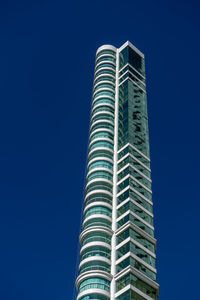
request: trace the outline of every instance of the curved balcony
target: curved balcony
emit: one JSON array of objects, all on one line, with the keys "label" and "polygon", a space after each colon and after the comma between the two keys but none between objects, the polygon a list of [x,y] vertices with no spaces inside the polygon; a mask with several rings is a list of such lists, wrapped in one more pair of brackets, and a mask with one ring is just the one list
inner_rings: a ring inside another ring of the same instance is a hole
[{"label": "curved balcony", "polygon": [[111,208],[103,204],[98,204],[100,205],[94,203],[94,205],[85,208],[84,216],[85,218],[91,215],[96,214],[102,214],[107,216],[112,217],[112,206]]},{"label": "curved balcony", "polygon": [[109,116],[114,117],[114,114],[113,110],[112,112],[105,110],[101,111],[99,111],[92,114],[91,119],[91,121],[94,120],[95,117],[99,115],[103,115],[102,114],[106,116],[107,118]]},{"label": "curved balcony", "polygon": [[112,116],[114,116],[114,107],[112,106],[114,105],[101,103],[92,109],[92,116],[96,114],[97,113],[101,112],[102,113],[107,112],[112,113]]},{"label": "curved balcony", "polygon": [[93,96],[93,100],[94,99],[100,96],[109,96],[113,98],[111,99],[115,99],[115,94],[113,89],[109,88],[102,88],[94,92]]},{"label": "curved balcony", "polygon": [[112,278],[111,275],[106,273],[107,272],[101,271],[96,272],[90,271],[89,272],[81,274],[77,277],[76,282],[76,287],[78,290],[80,283],[89,278],[93,278],[98,277],[103,278],[109,281],[111,281]]},{"label": "curved balcony", "polygon": [[96,52],[96,57],[100,56],[101,54],[102,56],[102,53],[108,54],[109,53],[115,54],[117,49],[117,48],[112,45],[108,45],[110,44],[106,45],[103,45],[98,48]]},{"label": "curved balcony", "polygon": [[[92,173],[97,173],[97,174],[101,172],[102,172],[103,177],[93,177],[95,178],[104,178],[109,179],[109,178],[113,179],[112,178],[111,176],[113,175],[112,164],[109,163],[109,165],[105,165],[105,163],[100,162],[101,166],[99,165],[94,166],[94,162],[91,166],[93,165],[93,168],[89,169],[91,170],[88,170],[86,178],[89,182],[89,178],[91,178],[92,177]],[[106,176],[105,178],[104,175],[106,175]],[[107,177],[107,175],[108,175],[110,176]],[[96,161],[95,164],[97,163]],[[107,174],[108,173],[110,174]]]},{"label": "curved balcony", "polygon": [[109,158],[102,155],[103,156],[98,156],[94,158],[89,160],[87,166],[88,169],[91,165],[92,164],[95,162],[103,160],[104,161],[109,162],[112,166],[113,164],[113,160]]},{"label": "curved balcony", "polygon": [[78,294],[77,299],[78,300],[98,300],[96,299],[101,300],[110,300],[110,293],[106,291],[99,289],[91,289],[89,290],[83,291],[83,292]]},{"label": "curved balcony", "polygon": [[97,178],[92,180],[86,184],[85,193],[86,196],[90,195],[90,192],[98,192],[103,190],[104,191],[110,192],[112,195],[113,183],[113,182],[109,180],[105,179]]},{"label": "curved balcony", "polygon": [[105,132],[110,134],[111,136],[112,134],[112,138],[110,139],[114,140],[114,134],[113,130],[106,128],[98,128],[94,130],[93,130],[90,135],[89,137],[89,141],[90,140],[94,137],[92,136],[100,132],[106,133]]},{"label": "curved balcony", "polygon": [[102,198],[98,198],[100,199],[95,199],[95,202],[93,198],[93,201],[89,203],[90,204],[85,203],[85,207],[83,213],[85,214],[87,210],[93,207],[98,206],[102,206],[107,208],[111,210],[112,212],[112,205],[109,203],[102,201]]},{"label": "curved balcony", "polygon": [[88,217],[84,219],[83,224],[83,229],[87,229],[93,227],[99,226],[101,227],[105,227],[110,229],[111,228],[112,220],[110,217],[103,214],[93,214],[95,215],[88,216]]},{"label": "curved balcony", "polygon": [[96,64],[95,68],[95,72],[102,68],[108,67],[114,70],[114,71],[116,70],[116,66],[115,62],[109,61],[105,59],[105,60],[102,61],[97,64]]},{"label": "curved balcony", "polygon": [[88,154],[90,157],[91,150],[102,147],[108,149],[112,150],[113,152],[113,141],[111,139],[105,138],[98,138],[90,142],[89,147]]},{"label": "curved balcony", "polygon": [[106,234],[100,231],[101,227],[97,232],[97,228],[95,232],[87,233],[87,235],[83,236],[81,241],[81,245],[82,245],[81,251],[85,250],[88,246],[88,244],[90,248],[92,246],[90,245],[97,246],[103,246],[109,249],[111,249],[111,236],[107,235],[109,234],[107,232]]},{"label": "curved balcony", "polygon": [[104,191],[103,192],[95,191],[92,192],[94,193],[86,197],[85,198],[85,207],[91,205],[95,204],[96,203],[104,203],[104,205],[107,204],[111,207],[112,207],[112,194],[108,192],[109,193],[107,195],[107,191],[102,190]]},{"label": "curved balcony", "polygon": [[111,149],[109,149],[105,147],[97,147],[93,149],[92,149],[88,155],[88,162],[93,159],[95,158],[99,158],[97,157],[102,156],[106,158],[113,159],[113,150]]},{"label": "curved balcony", "polygon": [[94,93],[98,90],[104,88],[102,89],[107,88],[112,89],[114,92],[115,88],[115,82],[107,80],[101,80],[103,81],[96,82],[93,89],[93,93]]},{"label": "curved balcony", "polygon": [[114,123],[114,114],[111,112],[104,110],[106,111],[101,111],[97,112],[94,114],[92,116],[90,124],[91,125],[95,122],[99,120],[109,120]]},{"label": "curved balcony", "polygon": [[79,272],[80,274],[88,271],[99,271],[97,270],[103,271],[109,273],[110,273],[110,267],[111,261],[103,257],[97,257],[99,258],[94,260],[94,258],[92,257],[90,258],[88,258],[81,262],[79,266]]},{"label": "curved balcony", "polygon": [[104,60],[110,61],[115,63],[116,61],[116,56],[112,54],[102,54],[96,58],[96,66],[99,62],[106,61]]},{"label": "curved balcony", "polygon": [[101,75],[110,75],[114,77],[116,76],[116,73],[114,69],[109,67],[104,67],[102,68],[101,68],[95,71],[95,77],[93,78],[97,78]]},{"label": "curved balcony", "polygon": [[83,250],[82,250],[80,255],[81,257],[81,261],[87,259],[85,258],[94,257],[104,257],[108,259],[109,261],[111,258],[111,250],[106,247],[99,245],[96,245],[87,247]]},{"label": "curved balcony", "polygon": [[104,119],[102,120],[98,120],[91,124],[90,131],[90,135],[92,135],[92,132],[98,129],[105,130],[103,129],[108,129],[112,131],[114,134],[114,125],[113,121],[108,120]]},{"label": "curved balcony", "polygon": [[[93,98],[92,103],[92,107],[96,104],[97,100],[100,104],[100,102],[98,101],[103,100],[104,100],[104,103],[111,103],[114,107],[115,99],[113,96],[107,95],[99,95],[97,96],[94,98]],[[108,101],[109,99],[110,101],[110,102]]]},{"label": "curved balcony", "polygon": [[[109,111],[113,113],[114,115],[114,108],[115,110],[114,103],[112,100],[112,104],[107,102],[103,102],[103,101],[99,103],[98,103],[95,105],[93,105],[92,110],[92,114],[100,111]],[[108,100],[107,98],[106,100]]]},{"label": "curved balcony", "polygon": [[102,158],[95,158],[95,162],[93,158],[92,163],[90,160],[90,164],[89,164],[87,169],[89,174],[93,169],[104,168],[111,170],[113,170],[113,163],[110,159],[106,158],[105,159],[101,157]]},{"label": "curved balcony", "polygon": [[108,74],[110,73],[106,74],[105,73],[103,74],[98,74],[95,78],[94,83],[94,87],[97,83],[106,81],[108,82],[112,82],[115,83],[115,74]]}]

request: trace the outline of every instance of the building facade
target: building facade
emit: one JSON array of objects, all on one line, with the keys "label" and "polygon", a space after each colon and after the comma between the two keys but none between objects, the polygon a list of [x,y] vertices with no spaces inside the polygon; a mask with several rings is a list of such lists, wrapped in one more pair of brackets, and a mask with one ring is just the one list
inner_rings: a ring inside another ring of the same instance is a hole
[{"label": "building facade", "polygon": [[159,286],[156,281],[156,271],[155,260],[156,240],[154,236],[150,161],[147,104],[145,77],[144,55],[134,46],[129,42],[127,42],[118,49],[110,45],[104,45],[97,50],[96,57],[93,94],[89,141],[88,156],[82,230],[80,237],[80,255],[79,274],[76,281],[76,285],[78,293],[77,300],[156,300],[159,292]]}]

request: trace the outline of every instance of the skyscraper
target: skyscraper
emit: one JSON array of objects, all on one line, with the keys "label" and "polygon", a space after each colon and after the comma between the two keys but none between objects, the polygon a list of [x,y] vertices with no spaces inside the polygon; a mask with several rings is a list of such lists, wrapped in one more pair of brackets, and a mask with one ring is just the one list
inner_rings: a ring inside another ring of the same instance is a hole
[{"label": "skyscraper", "polygon": [[80,256],[79,275],[76,281],[78,293],[77,300],[129,300],[157,299],[159,287],[156,281],[155,255],[156,243],[154,236],[150,161],[147,104],[145,77],[144,55],[134,46],[129,42],[127,42],[118,49],[110,45],[104,45],[97,50],[96,58],[91,117],[87,168],[82,231],[80,235]]}]

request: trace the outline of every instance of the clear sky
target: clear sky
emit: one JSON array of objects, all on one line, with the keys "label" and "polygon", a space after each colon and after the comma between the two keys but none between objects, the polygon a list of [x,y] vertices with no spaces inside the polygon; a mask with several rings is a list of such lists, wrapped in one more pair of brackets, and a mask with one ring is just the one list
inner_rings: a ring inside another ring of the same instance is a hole
[{"label": "clear sky", "polygon": [[199,217],[200,205],[199,173],[200,167],[200,117],[199,75],[200,65],[200,34],[199,1],[171,0],[167,1],[151,0],[146,1],[124,0],[81,1],[53,0],[9,0],[0,2],[0,186],[0,300],[74,300],[74,286],[81,212],[83,196],[93,75],[96,48],[103,44],[112,44],[118,47],[128,39],[146,55],[146,67],[149,117],[155,223],[155,234],[158,241],[157,259],[158,279],[160,286],[160,300],[191,300],[199,299],[200,239],[200,221]]}]

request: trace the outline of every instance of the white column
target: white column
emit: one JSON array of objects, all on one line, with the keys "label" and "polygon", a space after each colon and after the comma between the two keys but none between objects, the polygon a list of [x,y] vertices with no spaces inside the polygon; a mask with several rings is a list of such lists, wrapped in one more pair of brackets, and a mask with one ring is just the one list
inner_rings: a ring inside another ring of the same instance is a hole
[{"label": "white column", "polygon": [[119,51],[117,48],[116,55],[116,71],[115,102],[115,118],[114,127],[115,125],[114,132],[114,147],[113,168],[113,201],[112,206],[113,204],[112,215],[112,227],[113,233],[111,243],[112,248],[111,253],[111,272],[112,278],[110,290],[110,299],[113,300],[115,299],[116,287],[115,277],[116,273],[116,233],[117,225],[116,221],[117,217],[117,164],[118,156],[117,152],[118,148],[118,122],[119,100],[119,92],[118,81],[119,61]]}]

